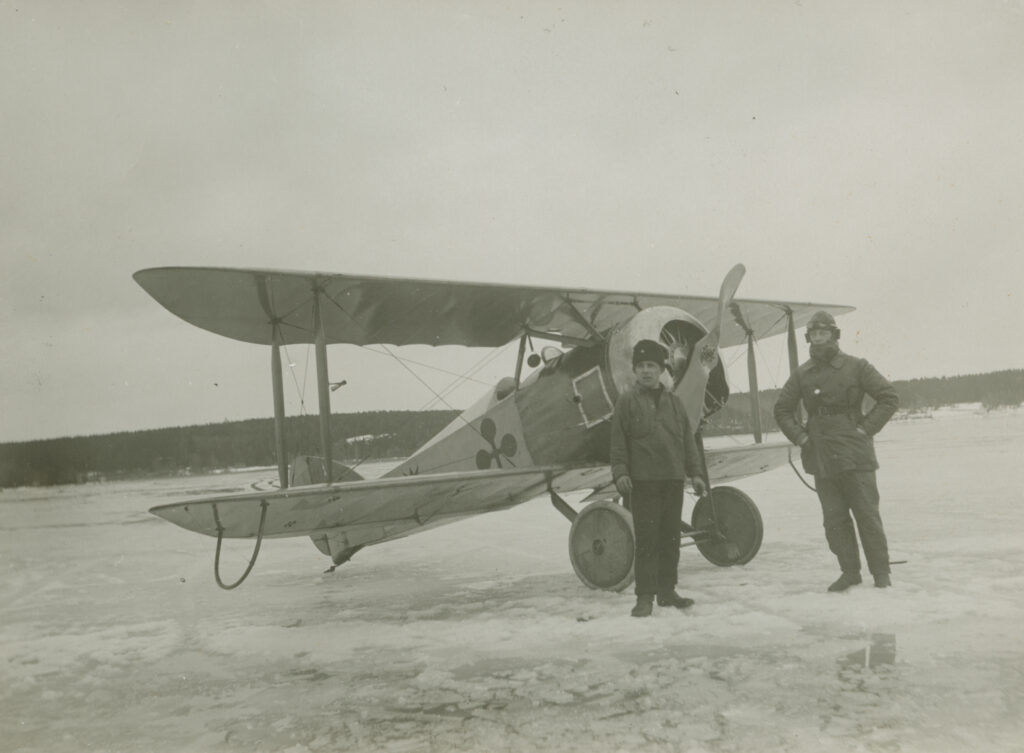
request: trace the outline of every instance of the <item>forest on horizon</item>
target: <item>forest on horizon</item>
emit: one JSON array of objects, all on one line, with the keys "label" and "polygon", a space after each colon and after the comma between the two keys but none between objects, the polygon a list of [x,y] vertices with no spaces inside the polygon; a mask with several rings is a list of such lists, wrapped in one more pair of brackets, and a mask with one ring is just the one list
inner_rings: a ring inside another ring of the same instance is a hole
[{"label": "forest on horizon", "polygon": [[[210,424],[0,444],[0,487],[39,486],[128,478],[209,472],[229,468],[272,466],[276,463],[273,418],[261,418]],[[459,410],[375,411],[331,415],[334,458],[350,464],[373,459],[406,457],[458,416]],[[894,381],[902,411],[914,412],[959,403],[980,403],[986,410],[1024,404],[1024,368],[982,374]],[[753,432],[750,394],[737,392],[703,429],[706,436]],[[286,445],[290,455],[319,454],[319,428],[317,415],[289,417],[285,422]],[[759,413],[763,432],[777,430],[772,411],[779,389],[759,391]]]}]

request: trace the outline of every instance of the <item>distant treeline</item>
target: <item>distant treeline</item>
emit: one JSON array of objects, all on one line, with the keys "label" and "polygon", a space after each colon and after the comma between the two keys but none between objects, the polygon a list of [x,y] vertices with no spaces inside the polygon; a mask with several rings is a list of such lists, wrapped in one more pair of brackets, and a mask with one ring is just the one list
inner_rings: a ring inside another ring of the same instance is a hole
[{"label": "distant treeline", "polygon": [[[959,403],[979,403],[987,410],[1024,404],[1024,370],[1019,369],[980,374],[895,381],[894,385],[900,397],[900,410],[914,412]],[[705,433],[709,435],[752,432],[753,428],[750,394],[738,393],[731,396],[725,407],[715,414]],[[762,430],[768,432],[778,430],[772,412],[780,389],[759,391],[759,412]]]},{"label": "distant treeline", "polygon": [[[105,479],[196,473],[231,467],[269,466],[276,464],[273,420],[269,418],[204,425],[0,444],[0,487],[61,484]],[[331,426],[335,459],[353,463],[364,459],[406,457],[458,416],[456,411],[382,411],[332,415]],[[902,410],[920,410],[958,403],[980,403],[987,409],[1024,404],[1024,370],[1009,370],[985,374],[895,381]],[[705,430],[706,435],[752,432],[750,394],[738,393],[714,416]],[[318,416],[302,416],[285,419],[286,444],[289,455],[304,454],[320,455]],[[766,433],[777,429],[771,412],[779,390],[764,390],[759,393],[761,427]]]},{"label": "distant treeline", "polygon": [[[61,484],[94,480],[195,473],[231,467],[267,466],[276,464],[274,427],[272,418],[212,424],[14,443],[0,444],[0,487]],[[406,457],[458,416],[458,411],[443,411],[382,411],[331,415],[331,431],[336,459],[352,462],[368,458]],[[307,454],[320,455],[319,417],[313,415],[287,418],[284,425],[288,455]]]}]

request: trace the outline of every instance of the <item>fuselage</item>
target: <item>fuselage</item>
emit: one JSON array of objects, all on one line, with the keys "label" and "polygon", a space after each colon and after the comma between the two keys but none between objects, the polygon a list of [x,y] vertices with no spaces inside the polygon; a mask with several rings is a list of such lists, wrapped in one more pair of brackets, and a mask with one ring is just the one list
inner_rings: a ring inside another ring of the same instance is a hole
[{"label": "fuselage", "polygon": [[[393,476],[557,464],[582,465],[607,464],[609,455],[610,422],[618,396],[633,383],[632,348],[639,339],[654,339],[665,343],[670,352],[670,364],[661,377],[668,390],[685,388],[683,377],[691,365],[693,346],[707,332],[696,319],[680,309],[662,306],[645,309],[618,327],[603,334],[602,339],[561,352],[548,348],[542,365],[514,388],[514,379],[503,380],[388,475]],[[728,393],[721,363],[717,363],[706,386],[717,401],[724,402]],[[704,406],[704,380],[699,380],[700,394],[695,405]]]}]

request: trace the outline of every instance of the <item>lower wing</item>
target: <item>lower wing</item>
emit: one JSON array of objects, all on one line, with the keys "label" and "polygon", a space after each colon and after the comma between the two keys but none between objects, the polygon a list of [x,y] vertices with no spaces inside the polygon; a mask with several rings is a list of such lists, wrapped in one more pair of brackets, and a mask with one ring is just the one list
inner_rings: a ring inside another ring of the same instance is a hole
[{"label": "lower wing", "polygon": [[389,533],[413,527],[425,527],[478,513],[509,508],[543,493],[555,477],[566,472],[565,468],[536,467],[524,469],[495,470],[390,478],[294,488],[270,492],[234,494],[153,507],[150,512],[188,530],[208,535],[229,538],[251,538],[261,534],[266,538],[314,535],[339,529],[377,530],[386,538],[394,537]]},{"label": "lower wing", "polygon": [[[783,465],[789,461],[791,446],[788,442],[776,442],[733,446],[725,448],[706,448],[705,453],[710,481],[713,486],[766,472]],[[610,468],[591,468],[591,473],[585,478],[577,478],[572,471],[563,471],[552,484],[555,491],[571,491],[589,487],[594,491],[585,500],[611,499],[618,495],[611,478]]]},{"label": "lower wing", "polygon": [[[236,538],[309,536],[344,541],[345,548],[393,539],[473,515],[512,507],[550,491],[562,493],[586,489],[594,490],[591,498],[615,495],[608,466],[549,466],[518,469],[501,469],[379,479],[294,488],[264,493],[245,493],[156,506],[150,512],[188,530],[216,537]],[[789,445],[779,442],[706,451],[710,476],[713,484],[761,473],[786,463]]]},{"label": "lower wing", "polygon": [[784,441],[779,442],[754,444],[717,449],[706,449],[705,451],[710,479],[713,485],[763,473],[783,465],[788,462],[792,445]]}]

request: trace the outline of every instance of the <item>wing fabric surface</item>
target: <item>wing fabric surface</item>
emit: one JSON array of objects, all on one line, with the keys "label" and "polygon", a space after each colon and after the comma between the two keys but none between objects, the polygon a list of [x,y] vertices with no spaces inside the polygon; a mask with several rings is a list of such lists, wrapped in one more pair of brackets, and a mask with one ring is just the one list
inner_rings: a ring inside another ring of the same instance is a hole
[{"label": "wing fabric surface", "polygon": [[[519,286],[263,270],[185,267],[143,269],[134,275],[137,282],[165,308],[195,326],[237,340],[259,344],[315,342],[314,309],[318,298],[327,343],[408,345],[413,344],[500,347],[517,337],[525,327],[575,338],[590,338],[630,319],[638,310],[661,304],[684,309],[710,329],[717,317],[718,298],[615,291]],[[854,310],[848,306],[735,299],[728,309],[722,329],[721,348],[745,343],[749,331],[758,339],[787,331],[787,314],[792,311],[795,327],[803,326],[819,308],[836,315]]]},{"label": "wing fabric surface", "polygon": [[[714,486],[766,472],[783,465],[787,462],[792,445],[787,442],[740,445],[722,448],[707,448],[705,452],[710,479]],[[564,469],[553,476],[552,487],[557,492],[569,492],[581,489],[594,489],[596,493],[589,498],[610,497],[617,495],[613,484],[609,466],[594,466],[590,467]]]},{"label": "wing fabric surface", "polygon": [[[478,471],[368,480],[322,486],[299,487],[267,493],[241,493],[153,507],[150,512],[188,530],[212,536],[221,532],[224,538],[256,538],[263,504],[268,508],[262,536],[270,538],[345,534],[350,544],[375,543],[457,520],[471,515],[509,508],[544,494],[549,486],[562,493],[585,489],[606,490],[614,494],[609,466],[549,466],[523,469]],[[789,445],[780,442],[707,451],[709,473],[714,484],[760,473],[785,463]]]},{"label": "wing fabric surface", "polygon": [[191,531],[216,537],[221,530],[225,538],[251,538],[257,536],[262,504],[268,506],[263,534],[267,538],[308,535],[333,529],[360,526],[384,527],[405,522],[421,526],[440,518],[459,518],[472,514],[508,508],[543,493],[550,477],[563,469],[541,468],[479,471],[393,478],[319,486],[299,487],[267,493],[248,493],[215,497],[154,507],[150,512]]},{"label": "wing fabric surface", "polygon": [[763,473],[783,465],[787,462],[793,446],[787,442],[779,442],[743,445],[718,449],[707,448],[705,451],[709,475],[713,484],[723,483]]}]

